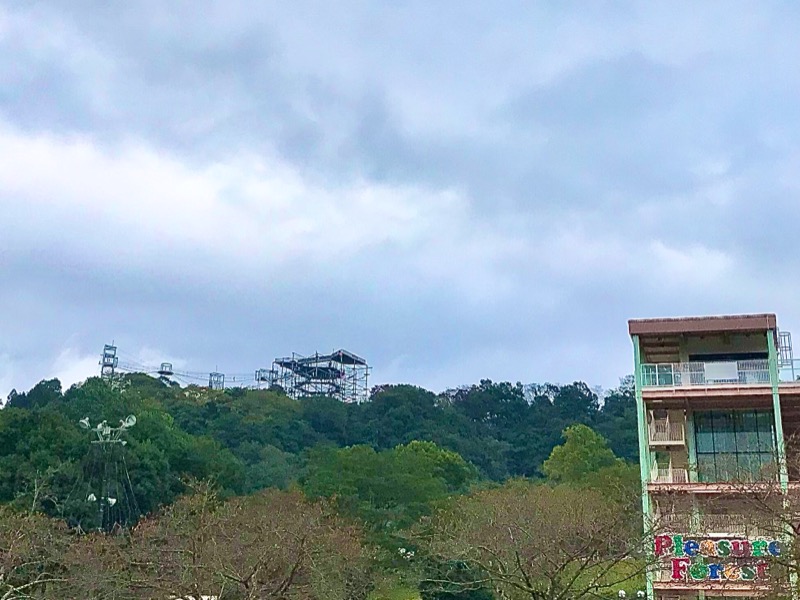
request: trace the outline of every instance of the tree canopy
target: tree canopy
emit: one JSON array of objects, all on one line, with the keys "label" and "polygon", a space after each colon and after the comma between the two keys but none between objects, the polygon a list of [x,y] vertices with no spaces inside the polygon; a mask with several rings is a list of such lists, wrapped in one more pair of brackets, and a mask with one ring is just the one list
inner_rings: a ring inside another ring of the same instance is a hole
[{"label": "tree canopy", "polygon": [[[363,503],[367,497],[377,510],[421,513],[411,500],[416,494],[424,503],[443,494],[459,492],[475,480],[503,481],[509,477],[522,476],[567,480],[580,474],[566,472],[559,454],[575,452],[569,436],[582,436],[589,463],[573,467],[587,471],[610,465],[611,448],[617,448],[622,459],[635,460],[634,448],[623,442],[635,424],[630,387],[625,383],[607,395],[605,404],[584,384],[527,386],[486,380],[438,395],[412,385],[385,385],[374,389],[368,403],[347,405],[329,398],[292,399],[275,390],[213,390],[192,386],[184,388],[141,374],[129,374],[112,386],[96,377],[63,391],[59,380],[44,380],[27,392],[13,393],[0,413],[0,500],[66,517],[81,513],[71,492],[77,482],[90,477],[89,436],[76,425],[83,416],[114,423],[131,413],[137,415],[138,424],[127,433],[127,466],[142,515],[174,500],[183,490],[183,478],[213,479],[228,494],[250,493],[269,487],[286,489],[299,480],[310,493],[324,495],[353,491],[353,502]],[[394,480],[385,489],[403,488],[403,494],[380,492],[378,482],[387,477]],[[571,426],[565,444],[551,457],[564,429]],[[344,475],[326,477],[326,471]],[[599,433],[587,434],[589,426]]]},{"label": "tree canopy", "polygon": [[[12,555],[3,554],[4,594],[22,586],[42,597],[75,597],[78,587],[91,597],[133,598],[177,594],[193,598],[209,589],[220,598],[367,598],[374,573],[422,592],[426,600],[489,600],[500,588],[485,578],[491,574],[474,556],[440,552],[417,536],[422,523],[442,523],[443,514],[466,527],[451,507],[464,506],[477,528],[484,517],[528,501],[540,507],[549,527],[559,523],[558,503],[572,501],[571,489],[601,495],[611,507],[637,495],[635,461],[635,404],[628,380],[601,398],[584,383],[531,385],[486,380],[439,394],[407,384],[376,386],[367,402],[350,405],[325,397],[292,399],[278,390],[212,390],[195,386],[183,387],[142,374],[127,374],[110,383],[94,377],[65,391],[57,379],[43,381],[26,392],[12,392],[0,415],[0,536],[22,536]],[[131,413],[138,418],[114,452],[92,443],[94,433],[77,426],[83,418],[114,425]],[[103,506],[113,506],[122,487],[131,491],[130,521],[110,523]],[[38,545],[25,531],[47,542],[47,548]],[[462,542],[478,531],[462,529]],[[108,484],[109,473],[121,481]],[[160,555],[158,571],[151,557]]]},{"label": "tree canopy", "polygon": [[554,447],[548,459],[544,461],[542,469],[547,478],[554,482],[567,483],[575,483],[584,480],[587,476],[605,468],[613,466],[618,460],[603,437],[582,423],[571,426],[564,430],[565,444]]}]

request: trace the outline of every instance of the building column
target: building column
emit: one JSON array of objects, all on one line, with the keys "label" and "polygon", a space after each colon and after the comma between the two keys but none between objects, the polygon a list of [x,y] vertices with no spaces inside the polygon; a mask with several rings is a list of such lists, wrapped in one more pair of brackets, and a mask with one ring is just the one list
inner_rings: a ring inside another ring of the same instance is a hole
[{"label": "building column", "polygon": [[689,482],[694,483],[698,481],[697,455],[695,441],[694,415],[691,409],[685,410],[685,423],[684,427],[685,437],[685,441],[687,449],[688,474]]},{"label": "building column", "polygon": [[[779,389],[778,356],[775,341],[776,332],[768,329],[767,333],[768,353],[768,361],[773,403],[774,423],[776,434],[776,447],[779,472],[780,487],[784,496],[784,510],[789,510],[788,501],[788,469],[786,455],[785,440],[782,422],[782,414]],[[798,578],[796,572],[790,572],[790,592],[793,599],[798,599]],[[788,523],[786,536],[787,540],[791,538],[791,533]]]},{"label": "building column", "polygon": [[779,471],[779,478],[781,489],[785,494],[788,489],[788,471],[787,467],[785,445],[779,389],[778,360],[775,341],[775,330],[767,330],[768,356],[768,360],[773,406],[775,434],[776,436],[776,449]]},{"label": "building column", "polygon": [[[650,481],[651,458],[649,448],[649,436],[647,427],[646,410],[643,400],[642,389],[641,353],[639,335],[632,336],[634,348],[634,357],[635,363],[634,368],[635,390],[637,414],[640,472],[642,489],[641,496],[643,516],[644,532],[650,531],[652,527],[652,509],[647,485]],[[647,598],[654,599],[652,570],[648,569],[646,575],[646,588]]]}]

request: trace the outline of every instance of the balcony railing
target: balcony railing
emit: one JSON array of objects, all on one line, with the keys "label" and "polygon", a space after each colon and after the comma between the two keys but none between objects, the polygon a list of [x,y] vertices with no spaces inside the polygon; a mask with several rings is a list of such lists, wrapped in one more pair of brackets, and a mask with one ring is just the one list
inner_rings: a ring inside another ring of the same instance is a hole
[{"label": "balcony railing", "polygon": [[745,537],[757,537],[777,535],[781,530],[778,523],[772,523],[765,519],[759,519],[756,515],[700,513],[694,519],[689,511],[677,513],[667,513],[657,516],[655,520],[655,527],[661,531],[685,534],[716,536]]},{"label": "balcony railing", "polygon": [[734,535],[745,536],[749,533],[752,533],[755,527],[754,525],[748,525],[745,518],[739,515],[721,514],[704,514],[699,517],[698,531],[707,534]]},{"label": "balcony railing", "polygon": [[650,424],[649,428],[650,444],[685,444],[684,428],[683,423],[677,423],[666,420],[656,420]]},{"label": "balcony railing", "polygon": [[770,383],[769,360],[746,360],[744,361],[720,361],[698,362],[668,363],[645,363],[641,365],[643,387],[668,387],[720,385],[729,384],[762,385]]},{"label": "balcony railing", "polygon": [[675,484],[682,483],[689,483],[687,469],[677,468],[657,468],[652,471],[652,479],[653,483],[671,483]]},{"label": "balcony railing", "polygon": [[688,511],[682,512],[666,512],[657,514],[654,518],[653,525],[656,530],[664,532],[686,533],[691,531],[691,519]]}]

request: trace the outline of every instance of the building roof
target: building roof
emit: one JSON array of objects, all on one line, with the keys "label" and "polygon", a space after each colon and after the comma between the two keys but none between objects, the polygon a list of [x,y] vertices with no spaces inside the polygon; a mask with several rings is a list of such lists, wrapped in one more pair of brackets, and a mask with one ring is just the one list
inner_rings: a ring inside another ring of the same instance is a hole
[{"label": "building roof", "polygon": [[653,336],[683,334],[704,334],[734,332],[742,333],[751,332],[763,332],[777,329],[777,322],[776,315],[771,313],[761,314],[667,318],[643,319],[632,319],[628,321],[630,335],[647,336]]}]

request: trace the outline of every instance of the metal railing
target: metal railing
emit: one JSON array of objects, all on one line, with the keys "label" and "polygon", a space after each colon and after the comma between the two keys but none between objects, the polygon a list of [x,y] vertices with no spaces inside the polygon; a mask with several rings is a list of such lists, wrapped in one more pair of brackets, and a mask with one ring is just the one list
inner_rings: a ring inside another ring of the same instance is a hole
[{"label": "metal railing", "polygon": [[683,444],[685,441],[684,428],[683,423],[677,423],[666,420],[656,420],[649,425],[649,438],[651,443],[676,443]]},{"label": "metal railing", "polygon": [[771,536],[775,535],[781,531],[779,523],[774,523],[740,514],[701,513],[694,517],[688,512],[662,514],[656,517],[655,524],[658,530],[691,535],[749,537]]},{"label": "metal railing", "polygon": [[767,519],[760,518],[757,514],[750,518],[744,515],[728,514],[701,514],[698,529],[705,534],[750,537],[772,536],[779,535],[783,529],[779,522],[771,522]]},{"label": "metal railing", "polygon": [[645,363],[641,365],[642,381],[642,387],[663,387],[702,386],[732,384],[740,384],[762,385],[770,383],[769,360],[722,361],[669,363]]},{"label": "metal railing", "polygon": [[652,483],[687,483],[689,482],[687,469],[679,468],[657,468],[652,471]]},{"label": "metal railing", "polygon": [[720,534],[745,536],[754,529],[754,525],[748,525],[745,518],[741,515],[719,514],[703,514],[699,516],[698,530],[706,534]]},{"label": "metal railing", "polygon": [[656,530],[666,532],[685,533],[691,531],[691,519],[688,510],[681,512],[670,512],[660,513],[656,515],[653,521],[653,526]]}]

